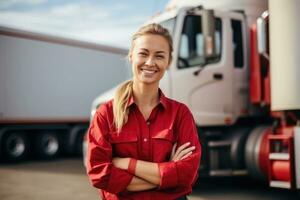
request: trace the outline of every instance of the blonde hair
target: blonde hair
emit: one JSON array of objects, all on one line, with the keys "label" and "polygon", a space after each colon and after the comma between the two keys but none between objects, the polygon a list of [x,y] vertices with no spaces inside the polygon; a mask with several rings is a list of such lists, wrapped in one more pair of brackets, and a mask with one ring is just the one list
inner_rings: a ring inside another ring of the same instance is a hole
[{"label": "blonde hair", "polygon": [[[129,99],[133,94],[133,82],[134,81],[130,80],[122,84],[117,90],[114,97],[113,105],[114,123],[118,133],[119,132],[120,132],[123,126],[123,125],[127,123],[129,111],[127,108],[127,104]],[[132,36],[131,45],[131,46],[128,53],[128,58],[131,63],[130,58],[134,47],[134,43],[136,39],[144,35],[151,34],[155,35],[159,35],[166,39],[168,43],[169,47],[169,65],[172,59],[172,55],[173,47],[172,38],[168,30],[160,25],[155,23],[153,23],[142,27]]]}]

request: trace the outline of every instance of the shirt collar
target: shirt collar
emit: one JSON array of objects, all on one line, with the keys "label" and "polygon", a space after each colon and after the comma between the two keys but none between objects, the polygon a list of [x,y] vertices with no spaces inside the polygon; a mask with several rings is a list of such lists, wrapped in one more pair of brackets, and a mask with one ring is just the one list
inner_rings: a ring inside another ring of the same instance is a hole
[{"label": "shirt collar", "polygon": [[[165,110],[167,107],[167,99],[165,95],[163,93],[159,87],[159,104],[161,104]],[[131,96],[128,100],[127,104],[127,108],[131,106],[133,104],[135,104],[134,98],[132,94]]]},{"label": "shirt collar", "polygon": [[135,103],[133,96],[132,94],[128,100],[127,104],[127,108],[131,106],[131,105]]},{"label": "shirt collar", "polygon": [[162,93],[161,89],[159,89],[160,98],[159,102],[160,100],[160,104],[164,107],[165,110],[167,107],[167,99],[163,92]]}]

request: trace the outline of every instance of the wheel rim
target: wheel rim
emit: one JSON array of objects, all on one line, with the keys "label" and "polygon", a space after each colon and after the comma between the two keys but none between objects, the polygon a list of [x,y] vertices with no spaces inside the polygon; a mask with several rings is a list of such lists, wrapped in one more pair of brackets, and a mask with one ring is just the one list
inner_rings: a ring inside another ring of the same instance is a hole
[{"label": "wheel rim", "polygon": [[7,141],[7,149],[9,154],[14,157],[18,157],[22,155],[24,153],[25,149],[25,143],[23,139],[19,136],[14,136],[10,137]]},{"label": "wheel rim", "polygon": [[48,136],[45,140],[44,143],[43,148],[46,154],[48,155],[52,155],[56,154],[56,151],[57,153],[59,147],[58,140],[56,138],[52,136]]}]

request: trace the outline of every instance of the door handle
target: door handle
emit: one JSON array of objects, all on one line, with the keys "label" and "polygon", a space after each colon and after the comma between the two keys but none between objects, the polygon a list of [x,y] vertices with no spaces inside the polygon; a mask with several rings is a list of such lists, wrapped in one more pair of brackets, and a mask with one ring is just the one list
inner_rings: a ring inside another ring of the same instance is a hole
[{"label": "door handle", "polygon": [[214,79],[217,80],[222,80],[223,78],[223,74],[219,73],[214,73],[213,76]]}]

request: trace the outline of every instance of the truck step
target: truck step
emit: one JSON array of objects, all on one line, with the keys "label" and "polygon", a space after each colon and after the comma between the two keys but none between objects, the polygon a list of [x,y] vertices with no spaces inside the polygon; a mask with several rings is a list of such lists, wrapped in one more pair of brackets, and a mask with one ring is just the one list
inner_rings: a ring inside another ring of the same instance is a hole
[{"label": "truck step", "polygon": [[210,170],[209,173],[210,176],[243,176],[248,175],[248,171],[246,169],[240,170],[225,169],[223,170]]},{"label": "truck step", "polygon": [[272,180],[274,181],[270,181],[270,187],[274,187],[281,188],[290,189],[291,187],[291,183],[287,181],[276,181]]},{"label": "truck step", "polygon": [[290,155],[287,153],[270,153],[269,155],[269,159],[272,160],[288,160],[290,159]]}]

